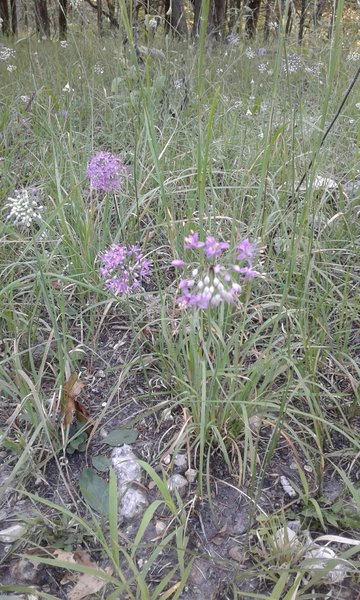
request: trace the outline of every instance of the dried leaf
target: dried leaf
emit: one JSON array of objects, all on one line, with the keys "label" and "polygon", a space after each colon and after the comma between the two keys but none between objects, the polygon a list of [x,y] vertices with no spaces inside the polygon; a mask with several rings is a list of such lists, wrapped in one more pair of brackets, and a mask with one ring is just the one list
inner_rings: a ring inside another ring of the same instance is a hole
[{"label": "dried leaf", "polygon": [[230,558],[240,563],[243,563],[244,561],[244,555],[239,546],[234,546],[229,549],[228,554]]},{"label": "dried leaf", "polygon": [[73,423],[75,416],[78,421],[88,422],[90,416],[88,412],[85,408],[76,398],[81,392],[84,386],[83,382],[80,382],[76,373],[73,373],[67,381],[64,386],[61,405],[64,418],[64,423],[65,427],[69,426]]},{"label": "dried leaf", "polygon": [[[68,600],[80,600],[88,596],[96,593],[102,589],[106,585],[106,581],[97,577],[93,575],[85,574],[81,574],[76,584],[73,589],[69,592],[68,596]],[[105,570],[98,570],[106,573],[111,576],[112,570],[110,566],[105,568]]]}]

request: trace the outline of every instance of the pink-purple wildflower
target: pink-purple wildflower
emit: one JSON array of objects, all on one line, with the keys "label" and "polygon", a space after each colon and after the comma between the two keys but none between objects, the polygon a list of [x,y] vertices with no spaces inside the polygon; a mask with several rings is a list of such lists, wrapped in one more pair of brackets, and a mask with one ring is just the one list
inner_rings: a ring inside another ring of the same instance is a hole
[{"label": "pink-purple wildflower", "polygon": [[121,157],[107,152],[101,151],[94,155],[90,161],[87,168],[87,174],[90,180],[91,187],[99,191],[108,192],[120,191],[123,185],[124,177],[128,174],[128,170]]},{"label": "pink-purple wildflower", "polygon": [[182,308],[194,307],[205,309],[217,306],[223,302],[233,303],[242,291],[238,278],[250,279],[261,275],[253,269],[253,262],[258,251],[257,245],[246,239],[235,247],[236,257],[242,264],[233,264],[233,257],[229,258],[228,253],[223,254],[231,245],[227,242],[223,242],[210,235],[206,237],[205,242],[199,241],[199,233],[192,233],[185,238],[184,248],[192,250],[198,250],[204,253],[206,261],[202,261],[186,263],[183,259],[172,260],[172,266],[183,270],[183,276],[180,280],[178,286],[180,293],[177,301]]},{"label": "pink-purple wildflower", "polygon": [[135,245],[128,247],[118,244],[114,244],[106,251],[100,257],[101,264],[100,269],[100,274],[105,280],[106,287],[115,294],[126,295],[132,292],[138,292],[143,289],[142,284],[149,278],[151,263],[143,256],[139,247]]}]

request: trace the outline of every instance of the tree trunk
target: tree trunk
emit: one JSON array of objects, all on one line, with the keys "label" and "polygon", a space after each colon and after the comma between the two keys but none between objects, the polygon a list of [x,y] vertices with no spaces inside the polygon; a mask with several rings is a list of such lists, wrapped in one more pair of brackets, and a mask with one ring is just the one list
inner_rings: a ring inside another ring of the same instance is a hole
[{"label": "tree trunk", "polygon": [[299,25],[298,41],[301,46],[303,40],[304,34],[305,19],[306,13],[307,4],[307,0],[301,0],[301,7]]},{"label": "tree trunk", "polygon": [[36,26],[38,34],[41,37],[50,38],[50,24],[49,15],[47,7],[47,0],[34,0],[35,16]]},{"label": "tree trunk", "polygon": [[102,36],[103,32],[103,28],[102,15],[103,17],[102,10],[102,0],[97,0],[97,17],[98,31],[100,36]]},{"label": "tree trunk", "polygon": [[172,34],[179,37],[187,37],[188,33],[188,29],[185,15],[184,10],[183,0],[165,0],[165,31],[167,32],[171,31]]},{"label": "tree trunk", "polygon": [[248,37],[251,38],[255,37],[260,8],[261,0],[249,0],[247,5],[250,13],[246,18],[245,31]]},{"label": "tree trunk", "polygon": [[16,35],[18,30],[17,10],[17,7],[16,0],[10,0],[11,18],[11,26],[13,35]]},{"label": "tree trunk", "polygon": [[199,28],[200,22],[201,8],[202,0],[194,0],[193,4],[194,10],[194,15],[192,31],[192,37],[194,38],[198,36],[200,27]]},{"label": "tree trunk", "polygon": [[59,33],[60,39],[66,39],[67,33],[67,13],[68,5],[67,0],[59,0],[59,11],[58,15],[59,29]]},{"label": "tree trunk", "polygon": [[10,35],[11,30],[10,23],[10,16],[8,4],[8,0],[0,0],[0,18],[2,19],[1,28],[2,33],[7,36]]},{"label": "tree trunk", "polygon": [[221,34],[224,28],[225,16],[225,0],[211,0],[209,10],[209,14],[208,31],[214,38],[219,39],[221,38]]}]

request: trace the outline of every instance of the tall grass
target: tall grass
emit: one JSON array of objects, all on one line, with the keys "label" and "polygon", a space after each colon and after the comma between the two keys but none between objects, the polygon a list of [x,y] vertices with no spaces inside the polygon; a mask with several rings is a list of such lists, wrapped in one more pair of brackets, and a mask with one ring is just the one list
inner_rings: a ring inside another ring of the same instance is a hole
[{"label": "tall grass", "polygon": [[[331,42],[310,37],[300,54],[301,67],[294,73],[289,66],[297,47],[280,31],[263,57],[248,58],[245,45],[235,48],[221,44],[209,54],[206,47],[206,1],[198,47],[175,41],[157,54],[144,56],[145,68],[139,66],[129,14],[122,8],[122,26],[128,38],[128,50],[121,47],[118,39],[81,38],[75,29],[65,49],[55,41],[37,45],[30,36],[15,44],[17,70],[9,73],[2,64],[1,115],[2,128],[1,195],[6,199],[17,188],[38,186],[46,199],[42,222],[27,229],[14,227],[4,213],[0,225],[2,287],[0,291],[2,342],[0,366],[2,437],[11,474],[7,484],[26,489],[29,471],[38,473],[66,451],[57,419],[61,390],[70,373],[99,358],[97,343],[101,332],[112,325],[106,315],[118,315],[131,338],[127,365],[123,366],[105,408],[117,412],[116,398],[135,364],[140,364],[145,383],[157,373],[167,387],[170,407],[183,407],[184,420],[161,451],[188,444],[198,470],[198,494],[204,498],[210,489],[212,452],[219,449],[230,473],[235,471],[256,504],[268,469],[281,439],[293,454],[298,474],[298,490],[305,504],[320,495],[330,460],[356,460],[360,444],[351,420],[358,412],[358,349],[354,336],[359,308],[359,248],[358,205],[359,111],[353,94],[324,146],[320,147],[324,129],[332,117],[353,74],[353,63],[345,60],[351,39],[343,39],[341,29],[343,2],[338,2],[338,13]],[[176,276],[170,266],[172,258],[182,255],[184,238],[192,229],[235,243],[247,237],[261,240],[264,278],[245,286],[240,303],[205,314],[181,312],[176,305]],[[154,276],[147,292],[134,298],[110,297],[98,274],[98,255],[112,243],[139,244],[153,262]],[[121,194],[100,198],[89,189],[85,168],[91,155],[101,148],[123,155],[131,173]],[[187,537],[185,508],[174,506],[165,485],[150,466],[143,464],[177,523],[163,543],[177,546],[181,591],[190,571],[184,560]],[[119,575],[107,578],[114,586],[121,582],[114,505],[110,510],[110,542],[93,530]],[[173,580],[175,572],[153,593],[145,582],[156,552],[143,574],[135,570],[129,587],[132,597],[160,597]],[[147,513],[127,563],[135,567],[134,554],[155,511],[155,504]],[[283,597],[287,580],[284,574],[272,580],[275,597]],[[147,411],[154,411],[163,406],[152,393]],[[296,194],[296,186],[312,159],[303,188]],[[78,518],[79,525],[89,531],[95,526]],[[19,97],[33,94],[29,108]],[[351,492],[351,479],[342,474],[345,487]],[[94,64],[103,64],[104,73],[94,73]],[[335,446],[339,434],[346,449]],[[336,181],[336,189],[329,189],[329,179]],[[257,67],[266,62],[264,73]]]}]

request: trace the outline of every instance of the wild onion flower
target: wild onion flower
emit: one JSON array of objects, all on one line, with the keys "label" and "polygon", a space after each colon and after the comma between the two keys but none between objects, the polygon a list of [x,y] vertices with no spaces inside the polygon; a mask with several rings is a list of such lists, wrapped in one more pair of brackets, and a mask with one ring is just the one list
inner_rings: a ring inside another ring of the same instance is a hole
[{"label": "wild onion flower", "polygon": [[108,152],[98,152],[90,161],[87,168],[87,173],[92,188],[106,192],[118,191],[123,187],[124,177],[129,173],[121,157],[112,154]]},{"label": "wild onion flower", "polygon": [[245,51],[245,54],[248,59],[253,59],[255,57],[255,53],[253,49],[251,47],[247,47]]},{"label": "wild onion flower", "polygon": [[287,59],[283,59],[283,71],[286,73],[293,73],[297,72],[301,65],[301,61],[300,57],[296,54],[295,53],[292,53],[288,54]]},{"label": "wild onion flower", "polygon": [[6,220],[11,221],[16,226],[21,226],[30,227],[33,222],[38,222],[42,220],[41,212],[43,211],[44,207],[40,202],[40,200],[37,196],[40,191],[35,188],[27,188],[29,189],[16,190],[14,196],[15,197],[8,197],[5,207],[9,212]]},{"label": "wild onion flower", "polygon": [[115,294],[126,295],[132,292],[140,292],[143,288],[141,284],[149,278],[151,263],[143,256],[139,247],[135,245],[128,247],[118,244],[114,244],[106,251],[101,255],[100,260],[101,264],[100,269],[100,274],[105,280],[105,286]]},{"label": "wild onion flower", "polygon": [[241,292],[240,279],[250,279],[261,275],[252,267],[258,251],[257,245],[246,239],[235,247],[235,260],[240,261],[240,264],[234,264],[233,255],[228,252],[230,246],[228,242],[223,242],[210,235],[203,242],[199,240],[199,234],[195,232],[186,237],[184,245],[185,250],[193,250],[204,254],[206,261],[188,262],[181,258],[172,261],[172,267],[182,269],[183,274],[178,285],[179,292],[178,303],[181,308],[195,307],[201,309],[205,309],[218,306],[223,302],[233,303]]}]

